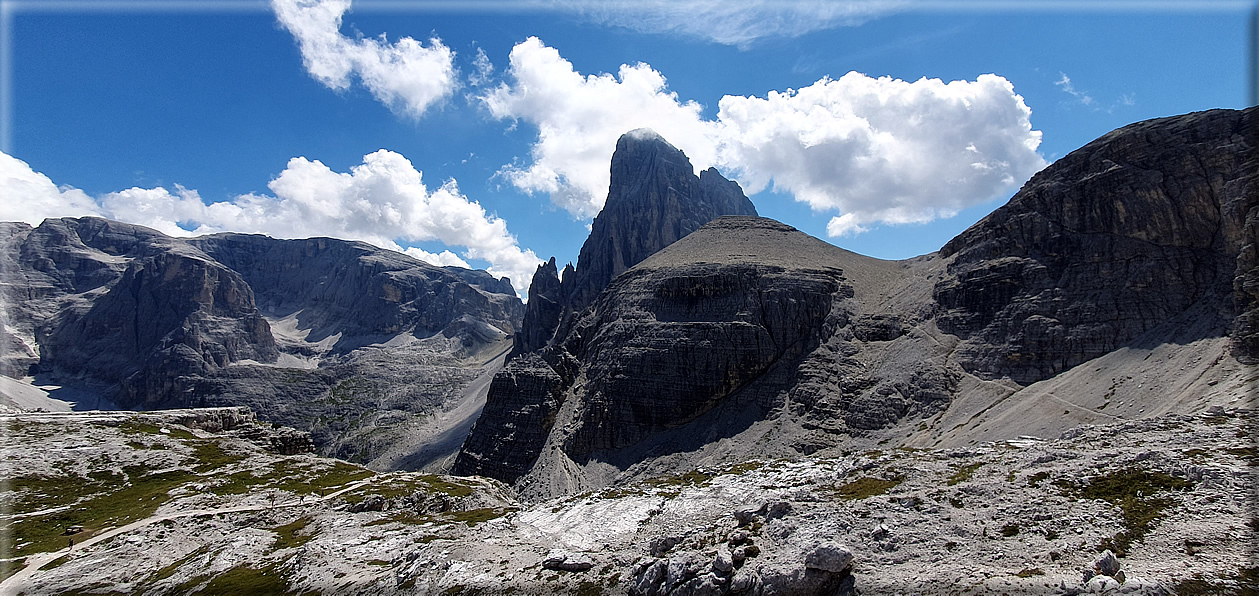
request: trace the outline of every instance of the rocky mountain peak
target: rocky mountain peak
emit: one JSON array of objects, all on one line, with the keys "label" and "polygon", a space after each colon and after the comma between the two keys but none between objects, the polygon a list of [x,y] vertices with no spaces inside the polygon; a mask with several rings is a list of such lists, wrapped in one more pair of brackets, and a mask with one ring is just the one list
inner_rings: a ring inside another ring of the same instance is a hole
[{"label": "rocky mountain peak", "polygon": [[534,280],[535,286],[530,291],[530,302],[539,297],[546,306],[533,307],[536,316],[527,317],[515,346],[514,355],[536,350],[559,338],[572,316],[589,306],[614,277],[719,216],[726,215],[757,215],[756,209],[737,184],[710,167],[698,176],[686,155],[653,130],[642,128],[625,133],[618,141],[611,161],[609,192],[603,209],[592,223],[592,231],[580,250],[578,264],[557,288],[559,277],[553,264],[543,265]]}]

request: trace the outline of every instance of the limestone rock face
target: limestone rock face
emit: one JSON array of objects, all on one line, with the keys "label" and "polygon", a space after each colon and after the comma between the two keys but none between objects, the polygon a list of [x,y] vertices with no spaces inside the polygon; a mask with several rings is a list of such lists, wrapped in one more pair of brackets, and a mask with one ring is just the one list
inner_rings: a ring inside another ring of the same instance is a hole
[{"label": "limestone rock face", "polygon": [[[765,375],[775,365],[789,366],[818,345],[837,302],[852,296],[852,288],[841,269],[829,263],[777,260],[774,254],[749,241],[746,259],[731,255],[717,262],[677,258],[691,253],[680,249],[654,257],[618,277],[578,324],[566,345],[587,367],[580,428],[566,443],[570,456],[583,457],[595,450],[627,447],[656,432],[689,422],[728,396]],[[681,249],[719,242],[718,236],[750,238],[801,235],[792,228],[764,218],[722,217],[707,225]],[[834,314],[843,319],[842,307]],[[794,239],[805,245],[807,237]]]},{"label": "limestone rock face", "polygon": [[594,220],[591,233],[580,251],[576,276],[571,290],[575,311],[588,305],[613,278],[659,250],[680,239],[720,215],[757,215],[755,208],[735,183],[725,179],[715,169],[709,168],[696,177],[689,159],[655,132],[647,129],[638,129],[625,134],[618,141],[611,164],[609,194],[603,210]]},{"label": "limestone rock face", "polygon": [[[240,276],[196,249],[147,229],[95,218],[67,219],[47,220],[44,225],[26,232],[16,255],[9,252],[14,273],[9,279],[26,281],[9,290],[42,299],[26,306],[14,300],[19,318],[40,348],[40,364],[73,375],[81,375],[120,385],[120,401],[138,407],[157,407],[178,399],[181,388],[174,379],[181,375],[204,373],[240,360],[275,361],[278,353],[268,325],[255,306],[252,291]],[[47,320],[38,320],[38,314],[52,314]]]},{"label": "limestone rock face", "polygon": [[556,266],[554,256],[547,262],[539,266],[532,280],[529,291],[529,302],[527,303],[520,333],[514,338],[514,352],[522,354],[539,349],[547,344],[558,327],[565,312],[567,300]]},{"label": "limestone rock face", "polygon": [[935,285],[934,297],[945,310],[938,319],[940,328],[963,339],[958,353],[964,368],[990,378],[1006,376],[1022,384],[1044,379],[1115,349],[1149,329],[1195,307],[1210,312],[1225,329],[1232,324],[1237,356],[1253,362],[1258,356],[1259,285],[1255,253],[1259,203],[1256,111],[1217,110],[1137,123],[1105,135],[1038,173],[1006,204],[944,246],[940,255],[953,258],[948,277]]},{"label": "limestone rock face", "polygon": [[529,353],[513,359],[508,367],[494,376],[488,394],[495,397],[488,400],[481,416],[463,446],[454,465],[458,473],[476,473],[494,478],[517,478],[521,472],[533,465],[554,423],[556,414],[563,399],[563,391],[572,380],[561,377],[538,353]]},{"label": "limestone rock face", "polygon": [[767,218],[725,215],[620,274],[572,326],[562,342],[509,362],[490,390],[486,408],[453,469],[515,482],[598,461],[629,467],[649,453],[695,450],[709,441],[738,434],[773,411],[801,418],[824,438],[799,440],[791,435],[772,449],[751,445],[739,448],[762,455],[810,452],[827,443],[824,436],[887,426],[908,415],[932,414],[948,403],[956,378],[917,340],[905,336],[902,320],[867,312],[887,305],[881,298],[909,279],[903,266],[850,253]]},{"label": "limestone rock face", "polygon": [[484,272],[434,267],[393,251],[384,251],[363,243],[324,238],[278,240],[259,235],[217,234],[187,241],[241,275],[254,290],[263,312],[286,315],[298,312],[302,324],[318,335],[341,333],[346,347],[355,347],[351,338],[411,331],[418,335],[429,335],[443,329],[464,314],[474,314],[508,334],[515,331],[523,311],[509,281],[498,281]]}]

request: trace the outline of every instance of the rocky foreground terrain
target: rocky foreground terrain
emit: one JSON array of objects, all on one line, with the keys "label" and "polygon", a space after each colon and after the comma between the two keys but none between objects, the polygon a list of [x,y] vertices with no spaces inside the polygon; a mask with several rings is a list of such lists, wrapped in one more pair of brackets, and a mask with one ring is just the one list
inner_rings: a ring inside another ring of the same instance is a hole
[{"label": "rocky foreground terrain", "polygon": [[304,434],[257,423],[247,409],[219,409],[157,413],[29,413],[3,416],[5,465],[17,474],[4,485],[4,594],[324,593],[329,594],[615,594],[1006,593],[1245,594],[1259,589],[1252,547],[1259,541],[1259,510],[1254,499],[1259,458],[1253,439],[1258,419],[1252,410],[1216,406],[1200,416],[1168,415],[1075,429],[1056,439],[1021,438],[950,449],[915,449],[856,444],[790,460],[751,460],[732,466],[705,468],[536,503],[521,503],[498,481],[403,472],[381,473],[301,452]]}]

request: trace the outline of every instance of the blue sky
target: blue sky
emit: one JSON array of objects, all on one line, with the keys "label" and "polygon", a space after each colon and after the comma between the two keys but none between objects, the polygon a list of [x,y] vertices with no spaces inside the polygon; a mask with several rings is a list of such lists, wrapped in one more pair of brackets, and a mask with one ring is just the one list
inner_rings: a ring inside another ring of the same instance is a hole
[{"label": "blue sky", "polygon": [[655,127],[702,167],[714,165],[747,188],[759,212],[850,250],[882,258],[904,258],[932,251],[1003,202],[1038,168],[1116,127],[1148,118],[1247,105],[1250,4],[1134,2],[1037,4],[978,3],[702,2],[649,3],[357,2],[348,7],[307,2],[49,2],[4,2],[4,88],[0,218],[37,222],[44,217],[95,213],[182,233],[236,230],[283,236],[327,235],[362,239],[448,264],[460,262],[510,276],[522,291],[537,258],[573,261],[606,191],[607,160],[616,135],[642,125]]}]

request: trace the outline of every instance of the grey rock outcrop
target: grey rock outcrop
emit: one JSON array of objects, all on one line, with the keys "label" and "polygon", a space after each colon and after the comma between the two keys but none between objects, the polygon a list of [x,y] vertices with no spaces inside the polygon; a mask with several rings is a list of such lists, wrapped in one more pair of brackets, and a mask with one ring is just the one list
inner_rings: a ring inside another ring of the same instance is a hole
[{"label": "grey rock outcrop", "polygon": [[435,267],[396,252],[382,250],[364,243],[325,238],[281,240],[264,236],[226,233],[191,239],[187,242],[239,274],[253,289],[261,311],[279,316],[297,313],[302,327],[311,329],[310,342],[340,334],[336,351],[346,351],[373,339],[406,331],[422,337],[441,331],[464,315],[475,316],[507,333],[514,333],[523,311],[509,280],[498,280],[483,271]]},{"label": "grey rock outcrop", "polygon": [[1023,384],[1044,379],[1120,347],[1151,328],[1198,307],[1224,329],[1231,327],[1237,357],[1252,363],[1258,358],[1259,262],[1254,254],[1259,243],[1259,126],[1254,109],[1242,111],[1216,110],[1142,122],[1113,131],[1064,157],[1036,175],[1006,204],[944,246],[940,255],[952,258],[948,278],[936,284],[934,297],[945,311],[938,318],[940,328],[963,339],[958,351],[963,367],[989,378],[1006,376]]},{"label": "grey rock outcrop", "polygon": [[508,367],[494,376],[489,389],[486,405],[477,424],[467,438],[456,461],[454,470],[474,471],[480,475],[500,479],[515,479],[535,462],[555,421],[556,416],[571,378],[566,379],[538,353],[529,353],[513,359]]},{"label": "grey rock outcrop", "polygon": [[55,368],[62,373],[93,378],[119,387],[118,401],[131,406],[150,408],[177,403],[183,388],[175,380],[180,376],[202,374],[240,360],[275,361],[278,353],[268,325],[254,304],[253,292],[240,276],[195,248],[145,228],[96,218],[47,220],[37,228],[10,227],[10,253],[6,251],[9,315],[39,348],[39,368]]},{"label": "grey rock outcrop", "polygon": [[[586,365],[579,428],[565,440],[565,451],[580,460],[594,451],[629,447],[654,433],[690,422],[741,390],[748,397],[789,384],[794,363],[816,346],[828,321],[833,328],[847,314],[835,304],[852,296],[852,287],[836,263],[810,259],[793,262],[787,253],[797,249],[813,258],[834,249],[771,219],[723,216],[683,244],[652,257],[617,279],[577,325],[565,347]],[[696,249],[729,245],[720,236],[753,240],[740,247],[748,257],[727,254],[715,259],[694,259]],[[762,237],[775,239],[761,247],[755,241]],[[765,387],[749,387],[760,379]]]},{"label": "grey rock outcrop", "polygon": [[611,164],[609,193],[604,208],[592,223],[591,234],[582,246],[572,288],[572,310],[580,310],[591,303],[613,278],[665,247],[682,238],[718,216],[727,215],[757,215],[755,208],[736,183],[725,179],[713,167],[703,171],[698,177],[693,174],[693,167],[682,151],[673,147],[658,134],[648,129],[638,129],[627,133],[618,140]]},{"label": "grey rock outcrop", "polygon": [[[621,274],[573,324],[564,341],[508,366],[491,390],[486,410],[462,451],[455,469],[513,481],[532,470],[564,475],[570,461],[579,467],[598,460],[625,470],[655,453],[686,452],[723,437],[735,436],[774,411],[800,417],[823,433],[813,441],[779,444],[782,454],[809,452],[826,443],[825,435],[886,426],[908,415],[926,416],[947,405],[955,380],[953,373],[915,347],[899,322],[866,313],[898,285],[910,280],[900,264],[855,255],[764,217],[722,216]],[[519,390],[521,375],[535,375],[529,387],[544,386],[545,392],[530,396]],[[857,340],[853,330],[858,320],[871,330],[868,341]],[[533,463],[545,453],[545,463]]]}]

